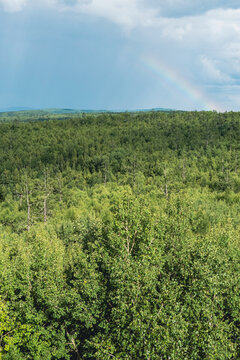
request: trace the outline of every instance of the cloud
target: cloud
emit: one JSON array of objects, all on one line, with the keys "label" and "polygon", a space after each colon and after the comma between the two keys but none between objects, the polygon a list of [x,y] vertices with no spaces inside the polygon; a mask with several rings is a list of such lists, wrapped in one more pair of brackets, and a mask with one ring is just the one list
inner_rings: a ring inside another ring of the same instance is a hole
[{"label": "cloud", "polygon": [[133,28],[137,26],[150,26],[157,15],[158,9],[151,7],[140,0],[36,0],[0,0],[0,9],[1,7],[8,12],[17,12],[23,10],[27,5],[34,9],[34,6],[37,7],[53,8],[57,11],[67,11],[76,13],[104,18],[112,22],[123,26],[127,28]]},{"label": "cloud", "polygon": [[141,3],[139,0],[78,0],[68,1],[70,0],[61,1],[57,0],[56,3],[60,10],[65,10],[72,11],[88,15],[104,18],[108,20],[117,24],[122,25],[128,28],[132,28],[140,26],[150,26],[153,24],[153,20],[156,18],[158,10]]},{"label": "cloud", "polygon": [[70,11],[93,16],[105,18],[112,22],[131,28],[138,27],[150,27],[156,25],[176,24],[177,33],[181,33],[177,38],[182,38],[182,32],[186,32],[186,27],[177,25],[177,23],[183,21],[188,23],[187,32],[192,25],[188,22],[194,22],[194,19],[212,17],[220,17],[227,12],[226,9],[231,9],[233,15],[237,8],[240,12],[239,0],[228,0],[228,3],[224,0],[195,0],[194,2],[191,0],[36,0],[0,0],[0,3],[6,11],[19,11],[24,9],[28,5],[32,7],[41,5],[45,7],[51,7],[58,11]]},{"label": "cloud", "polygon": [[234,78],[239,77],[240,71],[240,9],[215,9],[201,15],[175,19],[165,19],[156,25],[159,29],[160,36],[167,41],[171,42],[172,46],[176,46],[180,44],[182,50],[192,54],[190,55],[196,58],[195,62],[200,62],[205,74],[204,79],[209,78],[209,80],[225,83]]},{"label": "cloud", "polygon": [[145,0],[144,3],[158,8],[161,13],[161,16],[166,17],[180,17],[193,16],[200,15],[210,10],[221,8],[224,9],[230,8],[235,9],[240,7],[239,0],[193,0]]},{"label": "cloud", "polygon": [[210,59],[206,56],[202,56],[200,60],[203,67],[203,72],[204,76],[211,80],[211,82],[220,83],[232,83],[232,80],[230,76],[229,76],[218,68],[218,66],[217,61]]},{"label": "cloud", "polygon": [[[194,4],[192,0],[38,0],[50,6],[54,6],[56,10],[62,11],[66,11],[103,18],[109,21],[129,29],[152,29],[153,36],[169,38],[169,39],[179,41],[183,40],[187,41],[195,38],[194,42],[197,46],[199,40],[207,42],[223,42],[227,39],[237,38],[238,42],[240,39],[240,4],[238,9],[237,4],[235,0],[229,0],[226,6],[226,1],[220,0],[194,0]],[[181,10],[181,16],[178,15],[178,9]]]},{"label": "cloud", "polygon": [[[125,16],[129,16],[135,18],[141,13],[140,21],[144,13],[146,17],[156,16],[157,13],[159,17],[168,18],[175,18],[200,15],[214,9],[235,9],[240,8],[239,0],[217,0],[140,0],[77,0],[55,0],[55,3],[59,5],[73,6],[83,11],[84,5],[87,5],[89,10],[91,10],[96,15],[102,16],[103,12],[108,16],[109,12],[115,13],[115,11],[120,11],[119,15],[122,16],[122,12],[124,12]],[[134,10],[135,14],[131,11]]]},{"label": "cloud", "polygon": [[2,6],[4,10],[10,12],[14,12],[21,11],[27,3],[29,1],[25,0],[0,0],[0,6]]},{"label": "cloud", "polygon": [[[162,37],[168,37],[169,39],[176,40],[182,39],[187,42],[188,40],[193,41],[194,46],[199,46],[199,41],[207,43],[214,43],[219,44],[219,41],[222,45],[226,41],[236,39],[240,40],[240,9],[214,9],[216,10],[211,10],[203,14],[195,16],[189,16],[178,18],[164,18],[164,17],[155,19],[154,25],[157,30],[158,27]],[[180,38],[176,35],[179,31],[179,29],[182,29],[182,35]]]}]

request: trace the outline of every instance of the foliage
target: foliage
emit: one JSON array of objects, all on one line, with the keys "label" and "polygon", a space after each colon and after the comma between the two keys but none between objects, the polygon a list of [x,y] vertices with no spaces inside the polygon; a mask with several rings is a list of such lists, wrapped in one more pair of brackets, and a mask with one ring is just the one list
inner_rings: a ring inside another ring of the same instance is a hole
[{"label": "foliage", "polygon": [[0,124],[0,302],[0,358],[7,360],[44,359],[63,360],[86,359],[93,360],[124,359],[128,360],[207,359],[240,359],[240,285],[239,281],[240,263],[240,207],[239,203],[240,175],[240,119],[238,113],[192,112],[99,114],[77,114],[62,121],[56,120],[57,115],[52,115],[48,121],[20,122],[8,122]]}]

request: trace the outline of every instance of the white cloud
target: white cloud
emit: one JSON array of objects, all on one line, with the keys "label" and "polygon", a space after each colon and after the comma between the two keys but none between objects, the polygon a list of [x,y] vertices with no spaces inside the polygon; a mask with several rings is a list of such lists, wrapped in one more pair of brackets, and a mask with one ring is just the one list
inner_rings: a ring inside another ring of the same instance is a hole
[{"label": "white cloud", "polygon": [[10,12],[14,12],[22,10],[26,4],[27,4],[28,0],[0,0],[0,7],[2,4],[3,9]]},{"label": "white cloud", "polygon": [[[0,3],[6,11],[21,11],[28,3],[32,7],[42,5],[46,7],[53,7],[57,10],[62,11],[70,11],[91,15],[108,19],[108,20],[127,27],[151,27],[158,26],[164,30],[165,36],[170,35],[171,31],[177,35],[177,39],[181,39],[194,28],[205,35],[206,33],[206,24],[210,36],[222,36],[227,25],[233,31],[240,33],[239,18],[240,20],[240,4],[238,9],[236,9],[237,0],[229,0],[226,6],[226,1],[220,0],[184,0],[0,0]],[[177,14],[181,9],[181,16]]]},{"label": "white cloud", "polygon": [[204,69],[204,79],[221,83],[233,82],[233,78],[239,78],[240,72],[240,24],[240,9],[215,9],[199,16],[176,19],[171,19],[162,30],[162,34],[173,43],[180,42],[177,35],[179,26],[189,26],[190,31],[185,31],[182,35],[181,43],[182,47],[190,51],[191,55],[196,57],[196,63],[200,60],[201,64]]},{"label": "white cloud", "polygon": [[91,15],[104,18],[108,20],[117,24],[122,25],[128,28],[133,28],[139,26],[151,26],[153,22],[157,15],[157,10],[151,7],[141,4],[139,0],[77,0],[70,2],[65,0],[64,2],[62,1],[56,0],[56,4],[60,10],[68,10],[78,12],[84,14]]},{"label": "white cloud", "polygon": [[141,0],[36,0],[0,0],[0,9],[1,5],[5,11],[12,12],[16,12],[24,9],[27,4],[32,7],[37,6],[51,7],[58,11],[71,11],[75,13],[79,13],[104,18],[110,21],[128,28],[133,28],[137,26],[150,26],[155,18],[158,10],[154,8],[142,3]]},{"label": "white cloud", "polygon": [[240,40],[240,9],[230,9],[226,10],[222,9],[215,9],[207,12],[201,15],[193,16],[189,16],[178,18],[159,18],[155,19],[154,24],[156,29],[158,28],[161,35],[163,37],[178,41],[179,37],[175,35],[179,33],[179,29],[183,29],[181,38],[186,41],[191,41],[194,47],[198,46],[202,43],[214,43],[218,45],[229,41],[236,39]]},{"label": "white cloud", "polygon": [[223,9],[231,8],[235,9],[240,7],[239,0],[193,0],[144,0],[144,4],[151,4],[151,5],[159,8],[163,17],[184,17],[194,15],[199,15],[204,13],[210,10],[220,8],[225,8]]},{"label": "white cloud", "polygon": [[231,83],[232,81],[231,77],[229,76],[218,68],[218,66],[217,61],[215,61],[211,59],[206,56],[202,56],[200,61],[203,67],[203,72],[205,77],[209,78],[211,81],[219,83]]}]

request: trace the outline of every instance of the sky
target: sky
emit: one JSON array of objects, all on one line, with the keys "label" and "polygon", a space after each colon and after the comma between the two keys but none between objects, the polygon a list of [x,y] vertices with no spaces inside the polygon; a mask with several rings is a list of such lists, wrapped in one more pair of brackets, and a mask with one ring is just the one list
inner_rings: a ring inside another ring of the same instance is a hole
[{"label": "sky", "polygon": [[240,111],[240,0],[75,0],[0,0],[0,109],[9,107],[54,108],[125,110],[153,108],[166,108],[188,110]]}]

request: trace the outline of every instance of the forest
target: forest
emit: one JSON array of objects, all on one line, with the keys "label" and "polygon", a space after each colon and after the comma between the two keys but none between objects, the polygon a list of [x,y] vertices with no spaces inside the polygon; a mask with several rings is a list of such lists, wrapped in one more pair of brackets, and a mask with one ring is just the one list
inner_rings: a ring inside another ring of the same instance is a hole
[{"label": "forest", "polygon": [[0,360],[112,360],[236,360],[240,358],[240,113],[234,112],[151,112],[52,115],[36,114],[29,117],[27,113],[0,117]]}]

